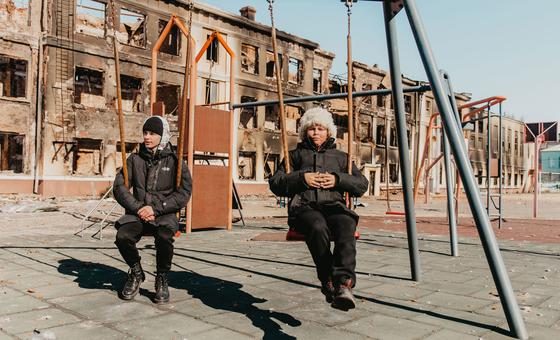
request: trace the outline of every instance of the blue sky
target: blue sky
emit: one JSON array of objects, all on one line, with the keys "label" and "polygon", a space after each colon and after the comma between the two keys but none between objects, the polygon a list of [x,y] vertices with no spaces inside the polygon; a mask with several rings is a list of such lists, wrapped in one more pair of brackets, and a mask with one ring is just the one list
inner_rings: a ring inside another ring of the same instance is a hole
[{"label": "blue sky", "polygon": [[[528,122],[560,120],[560,108],[555,103],[560,95],[560,38],[560,0],[531,1],[523,0],[416,0],[439,67],[450,74],[456,92],[471,92],[474,100],[496,95],[506,96],[508,100],[504,104],[504,111]],[[318,42],[323,49],[333,52],[337,55],[332,69],[332,73],[344,73],[346,53],[346,9],[343,3],[337,0],[275,0],[275,22],[278,29]],[[377,64],[384,69],[388,69],[381,3],[359,0],[353,7],[353,59],[368,64]],[[413,79],[427,80],[407,21],[403,11],[398,18],[399,43],[402,73]],[[205,0],[198,1],[238,14],[239,8],[249,4],[257,9],[257,22],[270,24],[267,0]]]}]

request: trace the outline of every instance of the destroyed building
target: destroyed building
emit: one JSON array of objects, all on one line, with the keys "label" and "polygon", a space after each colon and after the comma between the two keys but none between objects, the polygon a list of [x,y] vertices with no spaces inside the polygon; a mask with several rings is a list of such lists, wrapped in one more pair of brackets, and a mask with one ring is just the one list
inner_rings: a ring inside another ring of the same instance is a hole
[{"label": "destroyed building", "polygon": [[[0,103],[5,114],[0,115],[0,193],[38,193],[44,195],[89,195],[104,192],[110,187],[116,171],[122,164],[119,155],[122,146],[131,153],[142,140],[141,125],[150,112],[151,49],[173,13],[187,24],[192,13],[192,33],[198,51],[213,32],[218,31],[235,53],[234,69],[229,68],[228,54],[215,39],[199,63],[197,73],[197,103],[204,104],[229,101],[229,76],[232,71],[235,81],[233,103],[239,103],[277,99],[270,26],[255,21],[255,9],[249,6],[242,8],[238,16],[198,2],[190,13],[188,1],[24,0],[0,0]],[[276,169],[281,159],[278,105],[236,110],[234,118],[236,129],[233,142],[238,152],[234,156],[234,179],[241,194],[268,193],[267,179]],[[370,181],[369,193],[378,195],[388,180],[390,187],[398,188],[401,181],[391,95],[355,98],[356,122],[356,160]],[[349,81],[329,75],[335,54],[321,49],[317,43],[279,30],[277,34],[284,98],[347,91]],[[175,26],[158,53],[157,101],[162,103],[175,137],[185,69],[186,39]],[[413,165],[419,163],[430,113],[437,111],[430,92],[405,94],[405,104],[410,155]],[[346,99],[286,105],[288,139],[291,148],[297,143],[297,125],[302,112],[315,105],[324,105],[332,111],[338,128],[337,146],[345,150],[348,144]],[[390,88],[388,71],[354,61],[353,91]],[[126,135],[124,143],[120,144],[116,108],[116,87],[113,33],[120,44],[120,78]],[[416,86],[421,82],[402,77],[403,86]],[[433,171],[437,183],[442,183],[441,166]],[[469,101],[469,96],[457,95],[459,101]],[[439,138],[437,130],[432,138]],[[226,104],[217,108],[227,109]]]}]

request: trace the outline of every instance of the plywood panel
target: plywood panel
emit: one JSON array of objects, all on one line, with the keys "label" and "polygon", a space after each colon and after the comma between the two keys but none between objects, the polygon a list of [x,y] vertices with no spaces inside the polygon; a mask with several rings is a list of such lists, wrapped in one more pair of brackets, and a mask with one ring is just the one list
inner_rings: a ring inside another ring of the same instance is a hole
[{"label": "plywood panel", "polygon": [[229,191],[229,184],[231,180],[229,172],[229,167],[223,166],[195,165],[193,171],[193,182],[192,207],[193,211],[192,222],[192,229],[213,228],[226,228],[228,223],[228,218],[230,209],[228,197],[232,197]]},{"label": "plywood panel", "polygon": [[194,150],[197,151],[223,153],[229,153],[231,142],[230,137],[231,115],[229,111],[220,110],[201,106],[197,106],[195,110],[195,115]]}]

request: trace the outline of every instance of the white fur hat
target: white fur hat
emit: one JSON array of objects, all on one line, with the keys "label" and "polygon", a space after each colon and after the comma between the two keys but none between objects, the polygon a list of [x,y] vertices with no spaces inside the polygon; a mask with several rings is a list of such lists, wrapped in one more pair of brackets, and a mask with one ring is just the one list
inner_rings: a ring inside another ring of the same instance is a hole
[{"label": "white fur hat", "polygon": [[308,110],[304,113],[300,120],[299,136],[302,141],[305,139],[306,135],[307,128],[314,125],[320,125],[324,127],[328,130],[329,137],[336,138],[337,134],[337,129],[334,123],[331,112],[323,108],[319,107],[315,107]]}]

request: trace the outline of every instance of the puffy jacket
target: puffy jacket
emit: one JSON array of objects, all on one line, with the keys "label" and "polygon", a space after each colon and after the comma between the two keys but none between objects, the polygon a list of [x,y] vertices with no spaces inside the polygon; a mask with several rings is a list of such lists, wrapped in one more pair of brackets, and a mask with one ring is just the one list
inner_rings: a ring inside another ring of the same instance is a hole
[{"label": "puffy jacket", "polygon": [[[280,165],[277,171],[269,180],[270,189],[275,195],[290,198],[288,211],[290,223],[301,212],[310,209],[336,209],[346,213],[358,219],[358,214],[346,207],[345,192],[354,197],[362,196],[368,188],[368,182],[354,164],[352,168],[352,175],[348,174],[346,153],[335,149],[334,138],[330,138],[318,149],[308,138],[299,143],[296,149],[289,152],[292,172],[286,174],[284,162]],[[327,172],[336,176],[336,183],[334,188],[328,189],[312,188],[307,185],[304,178],[304,174],[309,172]]]},{"label": "puffy jacket", "polygon": [[181,185],[176,189],[176,175],[178,159],[169,143],[164,149],[152,154],[142,143],[139,152],[130,155],[127,160],[129,186],[133,189],[132,193],[124,184],[124,177],[122,171],[118,173],[114,181],[113,192],[115,198],[120,205],[125,208],[125,213],[117,223],[117,227],[123,224],[140,220],[136,212],[143,206],[150,205],[153,209],[156,217],[155,221],[149,222],[157,226],[163,226],[177,232],[179,226],[176,214],[180,209],[184,207],[190,198],[192,190],[192,181],[190,173],[184,161],[182,166]]}]

